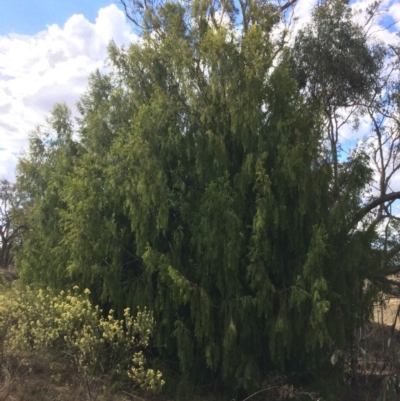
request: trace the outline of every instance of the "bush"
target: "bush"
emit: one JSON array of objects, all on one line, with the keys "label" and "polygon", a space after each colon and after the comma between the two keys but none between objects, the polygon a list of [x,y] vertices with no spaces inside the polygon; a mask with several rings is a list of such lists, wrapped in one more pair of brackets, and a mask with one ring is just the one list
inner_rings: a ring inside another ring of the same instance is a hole
[{"label": "bush", "polygon": [[50,289],[44,290],[35,290],[29,287],[21,290],[14,287],[0,296],[0,332],[4,333],[3,346],[7,351],[16,353],[27,350],[37,352],[48,351],[61,353],[67,356],[69,361],[87,378],[97,375],[113,373],[122,373],[143,389],[155,392],[160,391],[164,383],[161,372],[149,369],[143,351],[148,347],[154,324],[153,314],[145,308],[142,310],[138,309],[135,317],[131,316],[130,308],[125,308],[123,320],[115,319],[113,309],[105,319],[100,308],[92,305],[89,299],[90,290],[86,289],[81,295],[77,286],[65,292],[55,293]]}]

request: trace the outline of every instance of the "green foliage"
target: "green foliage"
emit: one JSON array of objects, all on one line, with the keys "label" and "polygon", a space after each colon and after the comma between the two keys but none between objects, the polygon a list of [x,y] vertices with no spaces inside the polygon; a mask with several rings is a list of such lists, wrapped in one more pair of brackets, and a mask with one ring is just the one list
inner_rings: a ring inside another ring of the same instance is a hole
[{"label": "green foliage", "polygon": [[326,1],[314,10],[313,23],[309,25],[298,34],[292,51],[293,57],[293,72],[301,87],[308,87],[314,101],[324,103],[324,106],[333,107],[343,107],[352,105],[369,95],[377,75],[382,66],[386,51],[384,45],[368,42],[367,34],[361,25],[354,23],[352,11],[347,0],[338,0],[336,1]]},{"label": "green foliage", "polygon": [[[17,171],[19,189],[23,200],[22,204],[27,211],[24,222],[28,229],[23,237],[23,244],[17,253],[17,263],[22,272],[26,269],[27,279],[33,282],[45,282],[51,286],[62,285],[67,282],[63,262],[66,256],[61,242],[62,234],[60,224],[60,212],[66,204],[62,201],[60,193],[68,173],[72,171],[74,163],[78,154],[78,145],[72,140],[72,123],[69,110],[65,104],[59,104],[54,107],[51,117],[47,119],[48,127],[38,127],[30,136],[30,143],[29,152],[20,159]],[[53,267],[50,269],[29,269],[36,265]]]}]

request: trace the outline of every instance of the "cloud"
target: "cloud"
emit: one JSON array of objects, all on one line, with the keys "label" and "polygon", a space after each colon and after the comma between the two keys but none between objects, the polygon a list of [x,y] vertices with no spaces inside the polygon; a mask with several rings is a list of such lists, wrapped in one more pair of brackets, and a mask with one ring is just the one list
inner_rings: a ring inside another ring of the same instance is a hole
[{"label": "cloud", "polygon": [[0,148],[0,180],[5,179],[9,180],[10,181],[14,181],[15,179],[15,170],[17,163],[17,157],[14,155],[10,153],[5,149],[4,148]]},{"label": "cloud", "polygon": [[300,28],[309,23],[310,23],[311,19],[312,12],[317,3],[317,0],[299,0],[296,4],[294,8],[294,17],[297,19],[296,30]]},{"label": "cloud", "polygon": [[137,37],[126,20],[124,13],[113,4],[100,10],[94,23],[89,22],[83,15],[73,15],[63,26],[51,25],[45,30],[33,36],[14,34],[0,37],[0,144],[3,149],[0,153],[0,176],[14,174],[16,162],[15,153],[27,148],[29,134],[37,124],[43,123],[45,115],[49,113],[56,102],[66,102],[76,114],[75,104],[85,89],[89,74],[96,69],[104,70],[106,64],[107,46],[112,39],[119,47],[136,41]]}]

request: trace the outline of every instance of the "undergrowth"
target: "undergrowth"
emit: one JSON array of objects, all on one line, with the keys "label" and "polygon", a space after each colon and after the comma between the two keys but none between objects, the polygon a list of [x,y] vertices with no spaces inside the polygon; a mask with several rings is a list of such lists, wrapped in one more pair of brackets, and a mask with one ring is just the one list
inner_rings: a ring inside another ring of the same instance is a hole
[{"label": "undergrowth", "polygon": [[131,387],[154,393],[159,393],[164,384],[161,372],[151,368],[145,356],[154,327],[154,320],[152,312],[145,308],[141,311],[139,307],[133,316],[129,308],[124,309],[124,319],[117,320],[112,309],[105,318],[101,309],[89,301],[90,290],[86,289],[81,293],[78,287],[57,293],[49,289],[34,289],[30,287],[23,288],[15,284],[7,287],[2,286],[0,296],[0,364],[3,387],[0,387],[0,401],[6,399],[7,387],[11,388],[13,380],[17,377],[17,372],[31,372],[34,364],[45,359],[61,361],[78,374],[86,391],[86,397],[91,400],[97,398],[100,387],[107,383],[107,387],[115,385],[121,388],[123,383]]}]

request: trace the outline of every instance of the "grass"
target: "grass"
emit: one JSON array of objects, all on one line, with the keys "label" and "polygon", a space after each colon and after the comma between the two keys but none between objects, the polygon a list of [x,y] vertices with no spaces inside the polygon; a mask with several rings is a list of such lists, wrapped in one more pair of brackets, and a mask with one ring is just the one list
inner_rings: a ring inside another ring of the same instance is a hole
[{"label": "grass", "polygon": [[393,325],[396,330],[400,330],[400,316],[398,316],[399,309],[400,303],[400,298],[388,297],[383,299],[382,302],[376,304],[374,308],[374,312],[373,321],[379,324],[393,327]]}]

